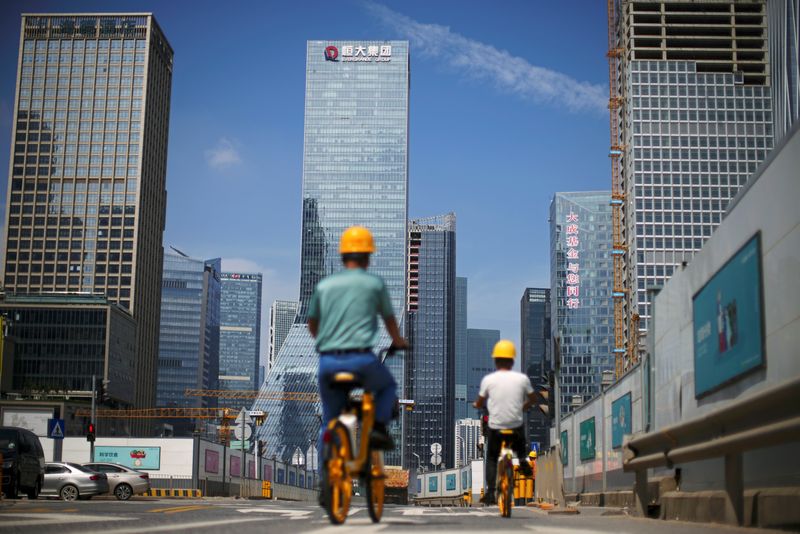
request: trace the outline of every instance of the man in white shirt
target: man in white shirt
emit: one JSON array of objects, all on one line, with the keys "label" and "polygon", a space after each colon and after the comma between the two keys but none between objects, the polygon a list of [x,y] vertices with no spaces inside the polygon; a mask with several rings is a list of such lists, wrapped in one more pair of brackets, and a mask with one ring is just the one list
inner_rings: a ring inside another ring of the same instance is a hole
[{"label": "man in white shirt", "polygon": [[535,402],[536,396],[527,375],[512,370],[516,351],[514,343],[508,340],[499,340],[494,348],[492,355],[497,370],[481,379],[479,395],[473,406],[479,409],[488,408],[489,418],[488,422],[487,451],[485,465],[487,490],[481,501],[485,504],[494,504],[496,500],[495,491],[497,462],[500,452],[500,447],[504,437],[500,435],[500,430],[514,430],[513,435],[505,437],[520,460],[520,472],[527,477],[533,475],[527,459],[528,451],[524,428],[524,414]]}]

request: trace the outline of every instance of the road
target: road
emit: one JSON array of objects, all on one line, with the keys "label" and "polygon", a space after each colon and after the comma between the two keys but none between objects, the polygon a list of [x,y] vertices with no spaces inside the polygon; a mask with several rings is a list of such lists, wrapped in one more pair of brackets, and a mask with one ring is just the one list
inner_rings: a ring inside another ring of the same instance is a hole
[{"label": "road", "polygon": [[320,508],[311,504],[280,501],[255,501],[228,499],[168,500],[138,498],[127,502],[104,500],[81,501],[69,503],[50,500],[29,501],[25,500],[0,502],[0,532],[108,534],[131,534],[169,532],[229,532],[239,534],[260,533],[342,533],[354,531],[373,532],[413,532],[460,533],[465,531],[535,533],[616,533],[679,534],[739,532],[751,534],[768,531],[753,529],[733,529],[721,526],[647,520],[618,515],[605,515],[603,509],[585,509],[577,516],[554,516],[538,510],[515,508],[511,519],[500,518],[496,508],[435,508],[388,506],[382,522],[376,526],[372,524],[363,505],[354,507],[345,527],[331,525]]}]

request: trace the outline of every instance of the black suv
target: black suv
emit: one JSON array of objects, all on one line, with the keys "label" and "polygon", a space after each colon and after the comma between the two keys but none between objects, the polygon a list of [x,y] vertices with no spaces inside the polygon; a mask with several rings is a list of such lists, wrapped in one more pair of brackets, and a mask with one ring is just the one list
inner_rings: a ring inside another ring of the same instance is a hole
[{"label": "black suv", "polygon": [[38,437],[31,431],[21,428],[0,426],[0,454],[2,454],[2,490],[7,498],[16,499],[20,492],[25,492],[30,499],[36,499],[42,487],[44,474],[45,462],[43,450]]}]

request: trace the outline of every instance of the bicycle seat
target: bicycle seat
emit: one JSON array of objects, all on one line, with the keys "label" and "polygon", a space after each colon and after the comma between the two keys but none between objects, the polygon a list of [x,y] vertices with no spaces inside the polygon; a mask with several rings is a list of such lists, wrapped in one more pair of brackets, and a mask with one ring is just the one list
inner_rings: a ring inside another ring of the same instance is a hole
[{"label": "bicycle seat", "polygon": [[363,386],[359,377],[353,373],[347,372],[339,372],[334,374],[331,386],[334,388],[348,390],[355,389]]},{"label": "bicycle seat", "polygon": [[514,431],[510,429],[501,429],[500,432],[501,435],[513,435],[514,433]]}]

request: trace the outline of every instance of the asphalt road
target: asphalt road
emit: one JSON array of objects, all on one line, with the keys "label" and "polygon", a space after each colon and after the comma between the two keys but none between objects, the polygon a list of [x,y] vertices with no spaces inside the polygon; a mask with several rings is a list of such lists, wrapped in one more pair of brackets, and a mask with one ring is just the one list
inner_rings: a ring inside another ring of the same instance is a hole
[{"label": "asphalt road", "polygon": [[382,523],[373,525],[364,506],[355,506],[344,527],[331,525],[320,508],[312,504],[280,501],[254,501],[231,499],[212,499],[190,500],[137,498],[128,502],[98,499],[68,503],[54,500],[22,501],[0,501],[0,532],[108,534],[131,534],[167,532],[204,532],[245,534],[256,533],[342,533],[354,531],[373,532],[434,532],[442,534],[475,531],[498,533],[519,532],[562,534],[568,532],[625,534],[645,532],[649,534],[670,533],[678,534],[739,532],[751,534],[768,531],[641,519],[618,515],[605,515],[603,509],[584,509],[580,515],[570,516],[549,515],[539,510],[515,508],[510,519],[500,518],[497,508],[435,508],[387,506]]}]

